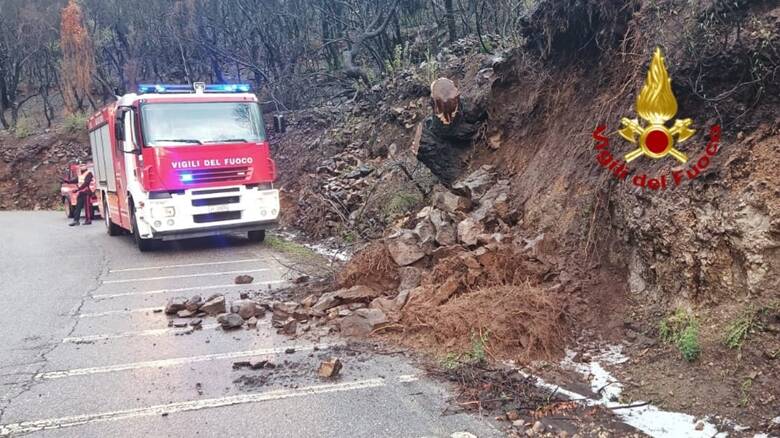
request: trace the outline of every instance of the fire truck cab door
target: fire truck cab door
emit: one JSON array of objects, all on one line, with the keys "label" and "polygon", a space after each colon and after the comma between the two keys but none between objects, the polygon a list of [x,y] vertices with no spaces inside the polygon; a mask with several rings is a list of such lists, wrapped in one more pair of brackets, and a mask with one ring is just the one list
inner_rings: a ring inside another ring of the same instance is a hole
[{"label": "fire truck cab door", "polygon": [[[117,152],[118,162],[116,183],[117,181],[117,194],[118,194],[120,214],[123,227],[128,229],[131,227],[130,214],[130,209],[128,193],[128,183],[134,176],[134,154],[125,151],[133,150],[132,144],[133,139],[132,131],[133,133],[132,109],[125,107],[123,113],[121,122],[123,125],[123,140],[117,143]],[[121,123],[118,119],[116,123]]]}]

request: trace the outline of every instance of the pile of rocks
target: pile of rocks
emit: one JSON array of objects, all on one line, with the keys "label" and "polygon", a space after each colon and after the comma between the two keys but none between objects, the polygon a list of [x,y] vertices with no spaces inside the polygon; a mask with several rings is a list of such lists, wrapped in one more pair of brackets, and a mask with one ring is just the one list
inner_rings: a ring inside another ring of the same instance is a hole
[{"label": "pile of rocks", "polygon": [[[439,304],[445,302],[460,288],[484,277],[499,251],[508,250],[526,254],[531,258],[537,242],[515,236],[511,228],[519,222],[519,212],[511,207],[508,201],[510,190],[509,182],[499,178],[492,166],[483,166],[454,184],[451,190],[439,185],[431,196],[431,203],[406,220],[407,227],[391,231],[379,243],[385,247],[397,274],[398,286],[388,290],[376,285],[371,287],[359,284],[319,295],[312,295],[299,302],[284,303],[273,307],[274,318],[278,326],[302,320],[331,323],[339,328],[342,334],[350,336],[365,336],[389,327],[400,321],[404,308],[414,297],[423,295]],[[459,266],[444,278],[436,273],[438,265],[455,260]]]},{"label": "pile of rocks", "polygon": [[207,316],[216,316],[219,323],[224,330],[236,329],[245,325],[250,328],[256,327],[259,319],[264,317],[267,306],[262,303],[249,299],[248,294],[242,293],[240,299],[232,302],[228,310],[226,299],[223,294],[215,294],[204,300],[197,295],[190,298],[180,297],[172,297],[166,305],[164,311],[168,315],[175,315],[176,319],[171,319],[170,324],[175,327],[184,327],[188,325],[194,328],[199,328],[202,324],[203,318]]},{"label": "pile of rocks", "polygon": [[432,256],[457,246],[464,248],[471,248],[493,242],[500,243],[510,231],[510,225],[518,220],[517,211],[511,211],[508,203],[509,183],[505,180],[498,180],[491,166],[483,166],[464,179],[455,183],[450,191],[440,186],[433,196],[433,205],[423,208],[416,216],[417,222],[415,228],[398,230],[385,239],[387,248],[394,261],[401,267],[412,265],[427,256]]},{"label": "pile of rocks", "polygon": [[53,208],[61,204],[59,189],[59,183],[65,172],[68,163],[89,160],[89,143],[83,138],[73,134],[51,131],[47,129],[44,133],[34,135],[20,140],[7,131],[0,130],[0,209],[33,209]]}]

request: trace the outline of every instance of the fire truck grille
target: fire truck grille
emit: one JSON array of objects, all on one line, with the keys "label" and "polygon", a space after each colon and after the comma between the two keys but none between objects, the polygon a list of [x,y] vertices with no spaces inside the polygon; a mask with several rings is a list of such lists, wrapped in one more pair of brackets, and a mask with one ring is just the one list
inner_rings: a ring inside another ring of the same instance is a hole
[{"label": "fire truck grille", "polygon": [[192,199],[192,206],[196,207],[220,205],[236,203],[240,202],[240,196],[233,196],[229,197],[208,198],[202,199]]},{"label": "fire truck grille", "polygon": [[181,179],[185,173],[190,182],[195,183],[207,183],[242,180],[246,180],[251,176],[249,167],[245,166],[234,167],[207,169],[201,169],[182,171],[178,172]]},{"label": "fire truck grille", "polygon": [[203,214],[193,215],[193,221],[196,223],[206,223],[224,221],[241,219],[241,211],[236,211],[234,212],[224,212]]}]

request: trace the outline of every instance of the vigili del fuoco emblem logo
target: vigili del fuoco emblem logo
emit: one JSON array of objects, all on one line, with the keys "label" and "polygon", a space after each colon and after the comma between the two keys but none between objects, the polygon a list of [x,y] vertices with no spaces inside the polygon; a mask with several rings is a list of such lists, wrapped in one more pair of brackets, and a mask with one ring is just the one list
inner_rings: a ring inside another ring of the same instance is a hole
[{"label": "vigili del fuoco emblem logo", "polygon": [[[627,165],[644,156],[655,161],[670,156],[677,160],[678,164],[686,165],[689,161],[688,155],[676,147],[690,138],[696,132],[692,127],[693,121],[689,118],[674,120],[670,127],[666,124],[674,118],[678,110],[677,100],[672,91],[670,78],[660,48],[656,48],[651,61],[644,84],[636,100],[636,112],[639,118],[622,117],[621,127],[617,132],[621,137],[632,144],[634,148],[623,155],[623,160],[617,159],[608,151],[609,139],[604,134],[607,128],[604,124],[599,126],[593,131],[593,138],[597,141],[596,148],[599,152],[596,158],[600,165],[610,170],[618,179],[625,180],[632,171]],[[710,139],[703,155],[687,169],[674,168],[670,173],[651,177],[645,174],[637,174],[631,179],[634,185],[656,190],[679,185],[687,175],[688,180],[694,179],[709,165],[710,159],[717,153],[721,127],[715,125],[710,128]]]}]

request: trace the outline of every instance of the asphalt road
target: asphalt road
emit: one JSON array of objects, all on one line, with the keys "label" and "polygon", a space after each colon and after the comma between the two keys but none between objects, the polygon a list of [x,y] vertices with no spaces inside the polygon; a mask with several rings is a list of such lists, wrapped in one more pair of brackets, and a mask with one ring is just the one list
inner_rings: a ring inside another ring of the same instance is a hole
[{"label": "asphalt road", "polygon": [[[253,290],[279,287],[287,270],[277,261],[285,258],[266,245],[251,244],[240,237],[192,241],[166,246],[154,253],[139,254],[128,236],[108,237],[101,222],[69,229],[61,212],[0,212],[0,436],[83,437],[161,437],[200,436],[259,437],[486,437],[502,435],[486,419],[463,414],[442,414],[447,406],[448,388],[427,378],[402,355],[380,355],[343,348],[344,339],[326,337],[317,341],[283,337],[270,327],[270,314],[255,329],[226,332],[214,327],[214,318],[204,320],[204,328],[187,335],[169,326],[166,316],[154,312],[170,297],[224,293],[236,299],[241,288],[231,283],[237,273],[254,275]],[[333,381],[318,380],[315,369],[322,358],[338,355],[345,364],[340,379]],[[233,361],[263,358],[278,364],[275,370],[233,370]]]}]

